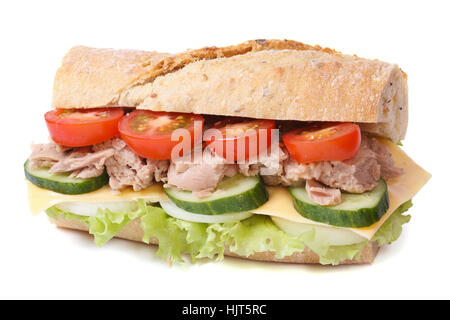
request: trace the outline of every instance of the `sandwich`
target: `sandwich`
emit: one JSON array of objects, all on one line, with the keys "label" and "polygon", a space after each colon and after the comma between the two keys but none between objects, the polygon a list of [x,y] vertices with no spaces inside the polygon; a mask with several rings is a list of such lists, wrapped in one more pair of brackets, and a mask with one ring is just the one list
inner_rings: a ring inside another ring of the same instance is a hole
[{"label": "sandwich", "polygon": [[158,245],[157,255],[171,263],[204,259],[222,260],[225,255],[255,260],[291,263],[318,263],[327,265],[372,263],[380,248],[395,241],[410,218],[405,212],[412,206],[411,199],[430,178],[430,174],[408,157],[401,147],[407,130],[408,112],[407,75],[395,64],[343,54],[334,50],[287,40],[258,39],[227,47],[210,47],[173,54],[132,50],[101,49],[78,46],[68,51],[55,75],[52,108],[43,115],[49,131],[49,142],[31,145],[31,153],[24,165],[30,208],[33,214],[45,211],[50,221],[60,227],[90,232],[99,247],[114,237]]}]

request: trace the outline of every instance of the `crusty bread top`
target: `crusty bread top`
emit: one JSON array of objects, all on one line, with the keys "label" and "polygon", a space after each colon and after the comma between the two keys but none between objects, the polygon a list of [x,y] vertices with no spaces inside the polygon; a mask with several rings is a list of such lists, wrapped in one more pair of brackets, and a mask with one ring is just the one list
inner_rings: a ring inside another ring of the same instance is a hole
[{"label": "crusty bread top", "polygon": [[141,75],[152,69],[165,58],[171,56],[168,54],[131,50],[120,50],[91,48],[82,46],[78,46],[72,48],[63,59],[62,65],[57,71],[54,82],[53,99],[53,106],[59,108],[88,108],[109,105],[115,96],[131,83],[139,79]]},{"label": "crusty bread top", "polygon": [[69,51],[55,77],[53,106],[60,108],[89,108],[101,106],[127,106],[145,109],[288,120],[311,121],[348,121],[362,123],[363,130],[373,132],[397,141],[403,138],[406,131],[408,109],[406,75],[395,65],[375,60],[369,60],[341,54],[333,50],[286,40],[253,40],[234,46],[220,48],[212,47],[189,51],[174,55],[152,52],[75,47]]},{"label": "crusty bread top", "polygon": [[[221,48],[215,47],[206,47],[173,55],[165,53],[151,52],[136,50],[121,50],[92,48],[83,46],[72,47],[63,59],[61,67],[57,71],[54,82],[53,103],[54,108],[91,108],[108,105],[113,107],[124,90],[153,81],[157,77],[181,69],[186,65],[197,61],[236,56],[255,51],[288,49],[297,50],[316,50],[325,52],[334,53],[331,49],[307,45],[299,42],[288,40],[254,40],[236,45]],[[131,107],[136,107],[136,105],[127,105]]]}]

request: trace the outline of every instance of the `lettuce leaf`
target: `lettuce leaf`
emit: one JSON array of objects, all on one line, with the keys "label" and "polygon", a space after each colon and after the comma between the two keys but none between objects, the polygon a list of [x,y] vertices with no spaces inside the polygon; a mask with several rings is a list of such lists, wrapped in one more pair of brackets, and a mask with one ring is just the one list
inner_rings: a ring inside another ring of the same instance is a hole
[{"label": "lettuce leaf", "polygon": [[304,249],[304,238],[311,236],[311,232],[305,233],[298,237],[293,237],[286,234],[277,227],[268,216],[259,215],[255,215],[247,219],[239,222],[223,224],[221,234],[225,244],[228,246],[230,251],[239,255],[247,257],[256,252],[260,252],[271,251],[275,253],[276,258],[281,258],[292,255],[295,252],[302,252]]},{"label": "lettuce leaf", "polygon": [[141,219],[141,226],[144,232],[143,241],[148,244],[151,238],[157,238],[159,245],[157,255],[170,262],[183,262],[182,254],[190,254],[193,262],[195,262],[195,259],[206,240],[207,236],[206,229],[208,225],[180,220],[171,217],[166,214],[164,210],[158,207],[146,205],[146,213]]},{"label": "lettuce leaf", "polygon": [[[189,255],[193,264],[199,258],[207,258],[219,260],[223,259],[225,248],[236,254],[247,257],[256,252],[272,251],[277,259],[292,255],[296,252],[301,252],[307,247],[320,256],[320,264],[338,264],[342,261],[348,259],[359,258],[367,241],[351,245],[341,246],[331,246],[326,243],[320,243],[316,240],[314,231],[306,232],[297,237],[289,236],[277,227],[268,216],[255,215],[245,220],[236,222],[208,224],[185,221],[171,217],[160,207],[153,206],[143,201],[139,201],[139,208],[134,212],[113,213],[108,210],[100,210],[95,217],[83,217],[59,210],[53,207],[46,211],[49,216],[56,218],[58,214],[62,214],[66,219],[82,221],[88,225],[90,233],[94,235],[96,244],[100,246],[110,239],[128,223],[135,218],[141,217],[141,226],[144,232],[143,241],[149,243],[151,239],[157,239],[159,244],[157,255],[171,263],[184,263],[184,255]],[[402,230],[402,225],[410,220],[410,216],[405,216],[401,214],[411,207],[411,200],[399,207],[381,227],[371,240],[377,241],[379,245],[389,244],[398,239]]]},{"label": "lettuce leaf", "polygon": [[[379,246],[386,244],[390,244],[399,238],[402,231],[402,225],[410,221],[410,215],[402,215],[413,205],[410,199],[395,210],[392,214],[383,224],[371,239],[371,241],[377,241]],[[319,255],[321,264],[328,264],[337,265],[342,261],[348,259],[359,258],[365,245],[369,242],[365,241],[357,244],[341,246],[329,246],[325,252],[321,252],[316,249],[314,249],[315,243],[306,243],[309,247]]]},{"label": "lettuce leaf", "polygon": [[379,242],[378,245],[390,244],[395,241],[399,238],[402,232],[402,225],[410,221],[411,217],[410,215],[404,215],[402,214],[412,207],[412,202],[409,200],[401,205],[378,230],[371,240]]},{"label": "lettuce leaf", "polygon": [[245,220],[238,222],[208,224],[185,221],[168,216],[162,209],[157,207],[147,206],[147,214],[141,218],[141,226],[144,231],[143,241],[148,243],[151,237],[158,238],[159,244],[157,255],[170,262],[182,262],[184,253],[189,254],[193,262],[200,258],[207,258],[219,260],[223,259],[225,247],[229,247],[231,252],[244,256],[248,256],[255,252],[268,251],[274,251],[277,257],[281,258],[290,255],[296,251],[303,252],[304,246],[300,238],[290,237],[273,224],[269,216],[255,215]]},{"label": "lettuce leaf", "polygon": [[[367,241],[355,244],[343,246],[331,246],[325,243],[319,243],[315,238],[314,231],[304,233],[298,237],[293,237],[286,234],[277,227],[268,216],[256,215],[243,221],[220,224],[206,224],[183,221],[169,216],[160,208],[147,206],[148,213],[142,219],[141,225],[146,235],[144,239],[147,243],[150,235],[160,240],[157,254],[170,262],[183,262],[182,253],[189,253],[194,263],[196,258],[223,259],[224,250],[227,246],[231,252],[247,257],[256,252],[270,251],[274,252],[277,258],[282,258],[297,252],[302,252],[306,246],[319,255],[321,264],[331,264],[336,265],[347,259],[359,258]],[[377,241],[379,245],[389,244],[398,239],[402,230],[402,225],[410,220],[410,216],[401,215],[413,205],[408,201],[398,208],[377,232],[371,240]]]},{"label": "lettuce leaf", "polygon": [[96,216],[82,216],[61,210],[53,206],[46,210],[47,215],[56,220],[58,215],[62,214],[66,220],[76,220],[84,223],[88,226],[90,234],[94,235],[94,240],[97,246],[102,247],[105,243],[111,239],[127,224],[133,220],[143,215],[146,211],[147,204],[142,200],[138,200],[138,209],[132,212],[112,212],[107,209],[98,209]]}]

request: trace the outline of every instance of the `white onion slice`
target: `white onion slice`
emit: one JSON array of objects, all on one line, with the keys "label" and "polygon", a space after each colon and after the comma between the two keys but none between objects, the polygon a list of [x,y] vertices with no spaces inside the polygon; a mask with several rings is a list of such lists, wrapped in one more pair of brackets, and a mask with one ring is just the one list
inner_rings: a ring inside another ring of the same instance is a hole
[{"label": "white onion slice", "polygon": [[305,232],[315,229],[316,240],[319,242],[325,242],[336,246],[347,245],[364,242],[366,239],[355,233],[350,230],[346,230],[345,228],[321,226],[302,223],[295,222],[285,219],[277,217],[272,216],[272,221],[282,230],[287,234],[293,236],[297,236]]},{"label": "white onion slice", "polygon": [[160,201],[161,206],[167,214],[175,218],[187,221],[205,223],[222,223],[226,222],[239,221],[250,217],[253,213],[246,212],[232,213],[216,215],[207,215],[192,213],[184,210],[176,206],[173,202],[169,201]]},{"label": "white onion slice", "polygon": [[75,214],[85,216],[95,216],[99,208],[102,209],[108,209],[112,212],[131,212],[137,210],[138,206],[137,201],[110,201],[108,202],[65,202],[55,205],[55,207],[61,210],[69,212]]}]

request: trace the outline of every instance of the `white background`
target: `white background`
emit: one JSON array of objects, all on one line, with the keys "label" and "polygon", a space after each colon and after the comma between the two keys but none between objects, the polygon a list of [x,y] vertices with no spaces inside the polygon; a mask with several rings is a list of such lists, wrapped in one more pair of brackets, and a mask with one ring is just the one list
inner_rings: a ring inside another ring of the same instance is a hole
[{"label": "white background", "polygon": [[[102,1],[79,1],[1,1],[0,8],[1,135],[2,139],[1,157],[0,270],[0,298],[231,298],[235,299],[374,298],[450,298],[450,258],[449,233],[450,219],[448,183],[450,115],[449,44],[449,1],[254,1]],[[410,104],[410,122],[404,148],[413,159],[434,175],[415,199],[410,213],[412,218],[399,241],[381,250],[373,265],[332,267],[260,263],[228,258],[224,262],[170,267],[154,255],[156,249],[121,240],[113,240],[101,249],[97,248],[90,237],[83,233],[61,230],[48,223],[44,214],[34,217],[29,214],[22,165],[28,155],[30,141],[43,142],[47,136],[43,115],[50,107],[54,73],[66,51],[72,46],[80,44],[98,47],[130,48],[174,52],[210,45],[229,45],[256,38],[286,38],[333,48],[346,53],[397,63],[409,74]]]}]

